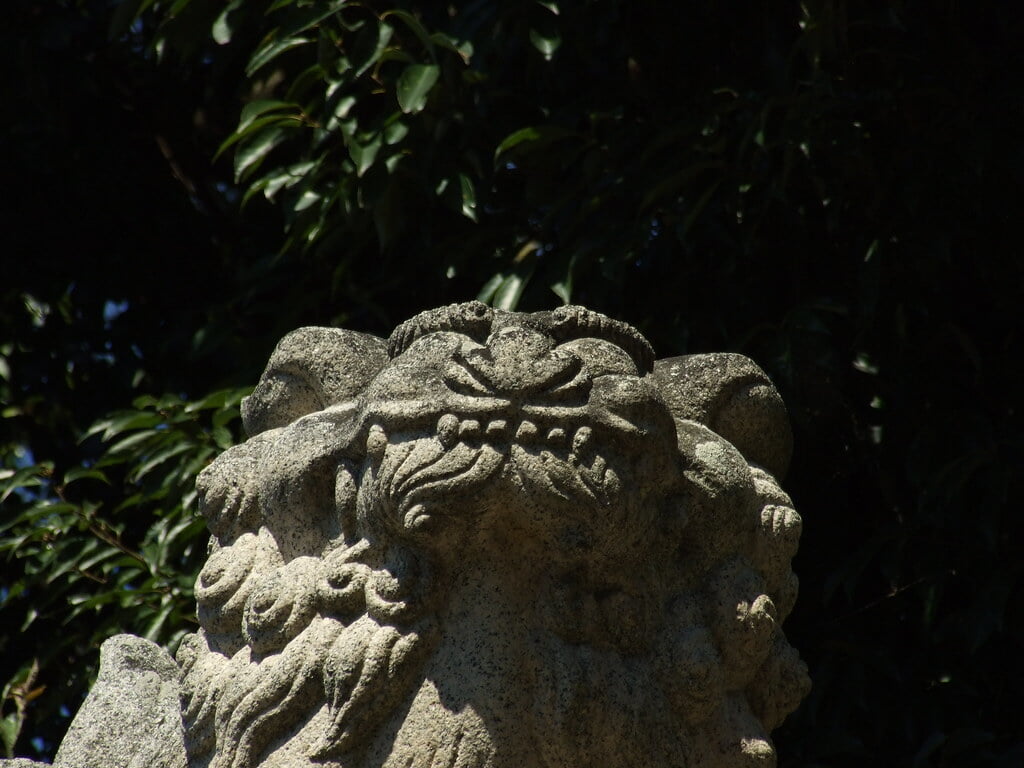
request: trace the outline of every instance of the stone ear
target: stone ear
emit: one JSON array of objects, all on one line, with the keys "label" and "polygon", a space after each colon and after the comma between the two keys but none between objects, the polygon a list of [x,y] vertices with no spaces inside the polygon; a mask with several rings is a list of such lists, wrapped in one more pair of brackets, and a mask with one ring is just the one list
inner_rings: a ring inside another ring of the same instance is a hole
[{"label": "stone ear", "polygon": [[748,462],[761,466],[778,478],[785,476],[792,454],[793,440],[788,416],[783,400],[765,372],[747,357],[732,352],[681,356],[657,360],[654,366],[653,379],[674,418],[696,421],[708,427],[734,445]]},{"label": "stone ear", "polygon": [[244,427],[250,437],[270,429],[284,426],[303,416],[357,396],[388,361],[386,341],[371,335],[337,328],[307,327],[289,333],[277,345],[253,393],[243,400],[241,408]]}]

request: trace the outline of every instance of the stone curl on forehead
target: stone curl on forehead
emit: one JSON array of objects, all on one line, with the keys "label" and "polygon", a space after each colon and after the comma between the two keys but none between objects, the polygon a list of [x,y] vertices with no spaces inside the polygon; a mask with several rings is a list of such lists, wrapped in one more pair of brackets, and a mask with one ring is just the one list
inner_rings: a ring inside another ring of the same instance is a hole
[{"label": "stone curl on forehead", "polygon": [[567,305],[548,312],[519,315],[492,309],[478,300],[423,312],[398,326],[388,339],[388,354],[392,359],[403,353],[416,340],[428,334],[445,331],[461,333],[481,343],[485,341],[495,326],[511,322],[529,327],[549,335],[559,344],[581,338],[599,338],[615,344],[628,353],[641,373],[649,372],[653,369],[654,351],[650,344],[639,331],[627,324],[580,306]]},{"label": "stone curl on forehead", "polygon": [[462,333],[480,342],[485,340],[490,331],[493,318],[493,310],[482,302],[475,301],[461,304],[455,304],[423,312],[400,324],[393,332],[388,341],[388,354],[393,359],[406,350],[414,341],[428,334],[443,331],[450,331]]}]

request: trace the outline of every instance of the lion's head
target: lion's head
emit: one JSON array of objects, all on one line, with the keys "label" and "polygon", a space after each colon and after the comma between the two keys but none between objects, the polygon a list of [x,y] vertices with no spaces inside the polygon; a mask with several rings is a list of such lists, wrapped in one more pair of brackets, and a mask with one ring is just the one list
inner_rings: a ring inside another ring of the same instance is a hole
[{"label": "lion's head", "polygon": [[283,339],[243,413],[251,439],[223,454],[199,479],[202,508],[212,531],[211,555],[196,584],[201,630],[182,644],[184,715],[191,764],[238,768],[253,766],[519,767],[767,765],[775,759],[768,734],[805,694],[807,674],[779,628],[797,592],[790,566],[800,520],[774,479],[788,461],[788,428],[781,402],[763,373],[743,357],[722,354],[655,361],[651,347],[635,329],[577,306],[532,314],[504,313],[474,302],[424,313],[396,328],[389,341],[334,329],[303,329]]}]

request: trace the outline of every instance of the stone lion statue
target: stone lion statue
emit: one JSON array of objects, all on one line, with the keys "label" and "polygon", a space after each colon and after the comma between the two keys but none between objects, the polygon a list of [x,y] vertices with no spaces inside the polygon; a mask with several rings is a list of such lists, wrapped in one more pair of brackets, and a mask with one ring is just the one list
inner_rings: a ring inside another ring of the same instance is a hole
[{"label": "stone lion statue", "polygon": [[502,312],[473,301],[426,312],[398,326],[388,341],[342,329],[306,328],[280,342],[257,388],[242,407],[249,440],[226,452],[198,477],[201,508],[212,533],[209,558],[195,585],[201,629],[180,646],[182,717],[188,765],[215,768],[648,768],[774,765],[770,733],[801,700],[809,685],[804,666],[780,630],[798,592],[791,566],[801,521],[776,479],[787,469],[791,440],[784,406],[764,373],[742,355],[699,355],[655,361],[651,346],[634,328],[578,306],[531,314]]}]

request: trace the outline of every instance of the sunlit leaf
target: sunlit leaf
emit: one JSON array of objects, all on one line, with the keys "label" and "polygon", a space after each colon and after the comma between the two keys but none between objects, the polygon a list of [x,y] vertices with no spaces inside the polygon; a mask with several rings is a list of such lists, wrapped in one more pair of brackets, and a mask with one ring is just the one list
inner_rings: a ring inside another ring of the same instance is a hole
[{"label": "sunlit leaf", "polygon": [[501,272],[491,276],[482,287],[476,296],[477,300],[490,304],[496,292],[505,279],[506,275]]},{"label": "sunlit leaf", "polygon": [[474,49],[471,41],[457,41],[450,37],[440,32],[436,32],[430,35],[430,41],[439,47],[446,49],[456,54],[462,59],[463,63],[468,65],[471,61]]},{"label": "sunlit leaf", "polygon": [[290,15],[288,23],[282,26],[279,34],[283,37],[292,37],[300,33],[309,31],[342,8],[349,0],[332,0],[326,3],[299,3],[303,10],[299,13]]},{"label": "sunlit leaf", "polygon": [[546,60],[550,61],[561,45],[562,41],[561,34],[554,28],[542,30],[535,28],[530,28],[529,35],[531,42],[536,50],[541,53]]},{"label": "sunlit leaf", "polygon": [[114,456],[127,453],[136,446],[160,438],[157,432],[149,430],[143,430],[130,435],[115,443],[108,450],[108,456]]},{"label": "sunlit leaf", "polygon": [[296,48],[313,42],[310,38],[302,37],[289,37],[280,40],[272,39],[254,54],[247,65],[246,72],[250,76],[282,54]]},{"label": "sunlit leaf", "polygon": [[570,259],[565,271],[564,276],[550,285],[551,289],[564,304],[571,304],[573,292],[573,273],[577,258],[577,254],[574,253]]},{"label": "sunlit leaf", "polygon": [[562,139],[573,138],[578,138],[579,133],[554,125],[541,125],[537,126],[529,126],[518,130],[509,135],[499,143],[495,151],[495,160],[509,153],[513,150],[521,150],[527,147],[536,147],[543,146]]},{"label": "sunlit leaf", "polygon": [[192,450],[193,446],[190,442],[182,441],[171,445],[159,451],[151,457],[139,465],[133,468],[129,476],[134,481],[139,481],[149,474],[156,466],[169,459]]},{"label": "sunlit leaf", "polygon": [[409,125],[401,119],[403,113],[397,112],[386,122],[383,133],[385,143],[388,145],[393,145],[402,141],[409,134]]},{"label": "sunlit leaf", "polygon": [[287,138],[286,130],[278,124],[264,129],[254,138],[243,144],[236,153],[235,160],[235,180],[240,180],[257,168],[266,155]]},{"label": "sunlit leaf", "polygon": [[66,485],[81,479],[95,479],[103,482],[109,484],[107,476],[101,471],[93,468],[85,467],[76,467],[67,471],[64,475],[63,482]]},{"label": "sunlit leaf", "polygon": [[415,113],[421,111],[424,107],[431,90],[438,79],[440,72],[439,66],[434,64],[414,64],[407,67],[400,76],[396,88],[396,93],[399,105],[404,113]]},{"label": "sunlit leaf", "polygon": [[351,54],[352,63],[355,68],[355,77],[360,77],[369,69],[378,63],[383,52],[393,37],[394,29],[391,25],[384,23],[374,23],[372,27],[373,31],[372,35],[364,33],[357,42],[357,46]]},{"label": "sunlit leaf", "polygon": [[497,288],[493,298],[493,306],[497,309],[508,311],[514,311],[529,280],[530,274],[519,274],[513,273],[505,278]]},{"label": "sunlit leaf", "polygon": [[427,31],[420,21],[413,15],[407,11],[399,9],[392,9],[383,13],[381,19],[388,19],[393,18],[401,20],[417,37],[427,53],[434,59],[433,44]]},{"label": "sunlit leaf", "polygon": [[363,176],[373,164],[384,140],[380,133],[376,133],[369,137],[353,138],[346,143],[358,176]]},{"label": "sunlit leaf", "polygon": [[109,441],[115,436],[126,431],[153,427],[160,423],[160,416],[152,412],[129,411],[127,412],[119,412],[105,419],[97,421],[86,433],[86,437],[101,433],[103,441]]},{"label": "sunlit leaf", "polygon": [[467,174],[459,174],[460,189],[462,200],[462,213],[467,218],[475,222],[477,221],[476,208],[476,194],[472,180]]},{"label": "sunlit leaf", "polygon": [[22,726],[22,719],[17,711],[14,711],[0,719],[0,740],[3,746],[3,753],[6,758],[14,758],[14,746],[16,742]]},{"label": "sunlit leaf", "polygon": [[39,487],[48,482],[53,470],[52,464],[46,463],[25,467],[9,473],[3,480],[3,491],[0,495],[0,502],[6,500],[10,494],[20,490]]},{"label": "sunlit leaf", "polygon": [[174,608],[174,604],[168,601],[163,605],[158,613],[150,622],[142,632],[142,637],[153,642],[157,641],[164,626],[171,614]]},{"label": "sunlit leaf", "polygon": [[212,35],[215,41],[220,45],[224,45],[230,42],[234,31],[230,18],[232,14],[241,4],[241,0],[231,0],[217,18],[214,23],[212,29]]},{"label": "sunlit leaf", "polygon": [[223,389],[212,392],[199,400],[187,404],[184,408],[184,412],[190,414],[205,410],[222,408],[229,403],[237,403],[248,393],[248,389]]},{"label": "sunlit leaf", "polygon": [[269,112],[278,112],[285,110],[296,115],[299,111],[298,105],[291,102],[274,99],[259,99],[247,103],[242,109],[238,125],[234,132],[235,135],[244,134],[257,118]]}]

